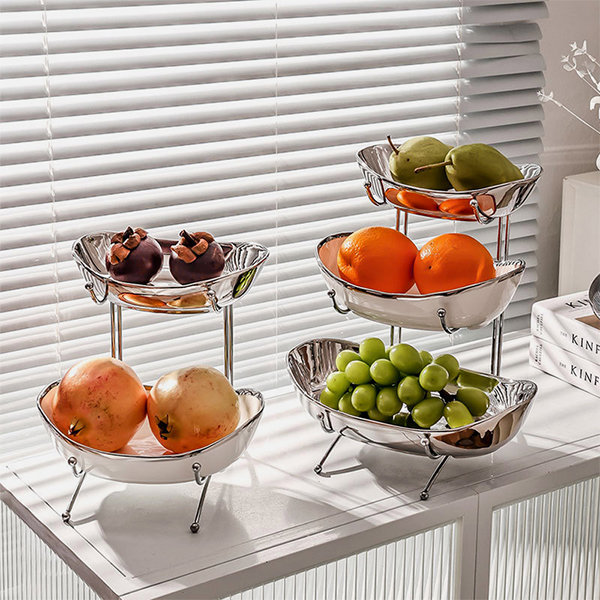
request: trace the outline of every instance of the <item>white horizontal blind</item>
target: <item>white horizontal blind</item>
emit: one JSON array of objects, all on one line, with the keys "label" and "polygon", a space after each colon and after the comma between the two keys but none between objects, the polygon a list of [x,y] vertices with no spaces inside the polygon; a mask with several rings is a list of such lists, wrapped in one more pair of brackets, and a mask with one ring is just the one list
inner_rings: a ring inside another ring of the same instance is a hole
[{"label": "white horizontal blind", "polygon": [[[142,226],[159,237],[174,237],[182,227],[211,231],[220,240],[252,240],[269,246],[272,256],[250,293],[235,308],[237,382],[267,391],[287,385],[283,357],[294,344],[313,336],[360,337],[387,332],[375,323],[337,315],[332,309],[314,259],[315,244],[326,235],[367,225],[395,223],[392,210],[375,208],[366,200],[355,158],[356,150],[392,135],[397,140],[419,134],[432,134],[450,143],[477,141],[493,144],[517,162],[533,161],[540,150],[542,112],[535,94],[543,82],[537,20],[545,15],[545,2],[430,0],[248,0],[244,1],[106,0],[0,0],[1,127],[0,131],[2,330],[0,445],[5,453],[29,452],[43,440],[33,406],[36,392],[78,359],[109,352],[107,306],[95,306],[86,293],[70,253],[72,241],[85,233]],[[218,315],[175,317],[124,311],[125,358],[147,382],[175,367],[194,362],[221,365],[221,324]],[[535,288],[535,200],[531,200],[513,219],[513,254],[525,258],[529,266],[508,316],[508,327],[523,326]],[[409,235],[418,244],[455,226],[446,222],[413,218]],[[406,339],[418,339],[429,349],[447,343],[447,336],[406,331]],[[496,237],[493,228],[465,227],[492,247]]]}]

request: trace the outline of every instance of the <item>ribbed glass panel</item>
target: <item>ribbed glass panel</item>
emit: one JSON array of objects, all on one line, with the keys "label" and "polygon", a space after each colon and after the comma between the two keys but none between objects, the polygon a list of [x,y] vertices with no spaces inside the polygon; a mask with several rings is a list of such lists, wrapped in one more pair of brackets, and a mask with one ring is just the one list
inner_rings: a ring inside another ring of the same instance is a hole
[{"label": "ribbed glass panel", "polygon": [[513,600],[517,599],[538,600],[558,599],[565,600],[598,600],[600,596],[600,530],[599,517],[600,495],[600,477],[595,477],[569,486],[494,510],[492,520],[492,537],[489,600]]},{"label": "ribbed glass panel", "polygon": [[0,555],[0,600],[101,600],[64,562],[41,541],[4,503],[0,501],[0,534],[1,538]]},{"label": "ribbed glass panel", "polygon": [[453,522],[329,563],[321,565],[228,597],[221,600],[313,600],[317,599],[354,600],[450,600],[455,597],[457,558],[457,540],[459,533],[459,522]]}]

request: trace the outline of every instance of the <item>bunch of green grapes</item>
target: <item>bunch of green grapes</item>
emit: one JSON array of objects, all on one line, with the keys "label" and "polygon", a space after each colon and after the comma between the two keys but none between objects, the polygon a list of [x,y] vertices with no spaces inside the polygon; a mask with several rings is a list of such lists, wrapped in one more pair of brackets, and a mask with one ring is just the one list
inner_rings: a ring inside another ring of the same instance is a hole
[{"label": "bunch of green grapes", "polygon": [[[489,389],[497,382],[493,379],[462,370],[457,359],[450,354],[443,354],[435,358],[427,351],[419,351],[411,345],[402,343],[386,348],[381,339],[369,337],[360,344],[358,353],[351,350],[342,350],[336,358],[337,370],[329,374],[319,399],[326,406],[354,416],[410,427],[429,429],[443,417],[451,428],[467,425],[486,412],[489,405],[489,398],[484,390]],[[458,387],[456,394],[451,394],[444,389],[450,381]]]}]

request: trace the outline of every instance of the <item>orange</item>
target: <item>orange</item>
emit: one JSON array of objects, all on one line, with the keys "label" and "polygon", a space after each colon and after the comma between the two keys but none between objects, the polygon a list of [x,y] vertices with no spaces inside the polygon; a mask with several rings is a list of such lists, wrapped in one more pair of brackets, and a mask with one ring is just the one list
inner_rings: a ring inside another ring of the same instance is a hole
[{"label": "orange", "polygon": [[414,278],[419,291],[423,294],[438,292],[459,288],[490,279],[495,277],[495,268],[492,256],[482,244],[468,235],[456,233],[450,233],[441,235],[431,240],[422,247],[415,260],[414,267]]},{"label": "orange", "polygon": [[399,190],[395,188],[388,188],[385,192],[385,196],[387,200],[393,203],[396,203],[397,195],[398,197]]},{"label": "orange", "polygon": [[474,214],[474,210],[470,205],[470,198],[453,198],[445,201],[440,204],[439,209],[444,212],[457,215],[464,216],[470,216]]},{"label": "orange", "polygon": [[418,249],[408,237],[394,229],[383,227],[368,227],[356,231],[346,238],[339,249],[337,257],[337,263],[340,274],[343,279],[355,285],[374,290],[391,293],[403,293],[409,290],[414,283],[413,274],[413,265]]},{"label": "orange", "polygon": [[397,196],[397,201],[401,204],[407,207],[420,210],[435,211],[439,210],[437,202],[428,195],[408,190],[400,190]]}]

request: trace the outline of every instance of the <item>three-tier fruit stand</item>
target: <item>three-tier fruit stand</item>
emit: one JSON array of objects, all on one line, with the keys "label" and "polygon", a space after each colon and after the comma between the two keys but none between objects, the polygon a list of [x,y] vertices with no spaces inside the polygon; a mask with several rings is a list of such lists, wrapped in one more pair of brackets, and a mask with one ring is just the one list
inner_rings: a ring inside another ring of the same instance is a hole
[{"label": "three-tier fruit stand", "polygon": [[[483,224],[497,223],[496,258],[496,275],[494,279],[451,291],[422,295],[410,291],[405,294],[382,293],[352,285],[339,276],[336,263],[337,251],[348,233],[332,235],[320,242],[316,254],[317,262],[329,288],[328,293],[335,310],[341,314],[351,313],[390,326],[390,345],[400,341],[402,327],[441,331],[452,334],[463,328],[480,328],[492,322],[490,371],[497,385],[491,392],[489,412],[470,426],[454,429],[420,431],[390,424],[373,422],[328,408],[318,401],[318,394],[328,373],[335,369],[334,356],[342,349],[356,349],[356,345],[344,340],[319,339],[297,346],[288,354],[288,369],[304,406],[320,423],[325,432],[338,434],[314,469],[321,476],[326,459],[343,436],[375,446],[441,459],[421,492],[420,498],[427,501],[431,487],[450,456],[461,457],[492,453],[511,439],[518,431],[536,391],[536,385],[527,381],[513,381],[500,377],[502,352],[504,311],[512,299],[525,268],[523,260],[509,260],[510,216],[527,200],[543,170],[537,164],[520,165],[523,179],[482,189],[465,191],[433,191],[400,184],[392,179],[388,165],[390,150],[388,145],[373,145],[358,152],[357,161],[363,175],[367,197],[376,206],[392,206],[396,211],[395,228],[408,235],[410,213],[424,217],[476,222]],[[436,210],[417,209],[401,202],[401,190],[435,202]],[[442,211],[441,204],[448,200],[457,200],[468,209],[461,214]]]}]

